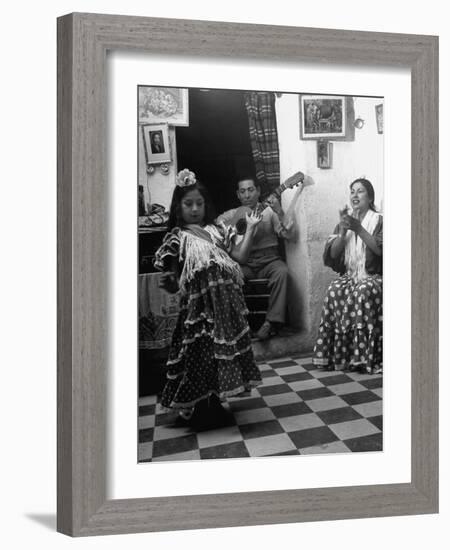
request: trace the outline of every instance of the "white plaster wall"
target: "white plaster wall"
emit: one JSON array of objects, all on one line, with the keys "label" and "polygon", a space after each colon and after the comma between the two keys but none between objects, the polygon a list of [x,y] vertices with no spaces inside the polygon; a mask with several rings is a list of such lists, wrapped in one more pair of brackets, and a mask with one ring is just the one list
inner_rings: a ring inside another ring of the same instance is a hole
[{"label": "white plaster wall", "polygon": [[[288,244],[286,248],[288,266],[291,274],[290,283],[290,319],[293,324],[306,330],[312,343],[318,323],[322,301],[328,284],[335,275],[331,270],[323,266],[322,256],[324,241],[334,228],[338,219],[338,210],[348,203],[349,185],[355,178],[364,176],[374,184],[377,206],[382,207],[383,197],[383,135],[377,133],[375,113],[375,105],[383,101],[379,98],[354,98],[355,116],[364,119],[364,128],[355,130],[355,140],[350,142],[333,142],[333,161],[331,170],[317,168],[316,141],[301,140],[299,136],[299,96],[295,94],[284,94],[276,100],[276,108],[280,153],[280,168],[282,181],[298,170],[303,171],[312,185],[306,187],[297,200],[293,212],[294,222],[297,228],[297,237],[295,242]],[[282,197],[283,209],[287,210],[295,194],[295,190],[287,190]]]}]

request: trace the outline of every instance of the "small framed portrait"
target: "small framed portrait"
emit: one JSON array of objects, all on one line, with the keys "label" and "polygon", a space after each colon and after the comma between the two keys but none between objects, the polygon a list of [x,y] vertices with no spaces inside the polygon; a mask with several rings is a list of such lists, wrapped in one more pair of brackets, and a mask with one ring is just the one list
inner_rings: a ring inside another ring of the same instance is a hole
[{"label": "small framed portrait", "polygon": [[321,169],[330,169],[332,166],[332,148],[333,144],[328,141],[323,140],[319,140],[317,143],[317,166]]},{"label": "small framed portrait", "polygon": [[139,86],[139,123],[159,123],[166,122],[171,126],[189,126],[189,121],[188,94],[188,89],[182,88],[161,87],[147,86]]},{"label": "small framed portrait", "polygon": [[168,126],[165,122],[160,124],[145,124],[141,126],[142,129],[146,159],[147,164],[161,164],[171,162],[171,155]]},{"label": "small framed portrait", "polygon": [[300,95],[300,135],[301,139],[321,139],[346,140],[350,141],[354,139],[354,119],[353,98],[345,96],[319,95]]},{"label": "small framed portrait", "polygon": [[383,119],[383,104],[379,104],[375,106],[376,119],[377,129],[378,134],[383,134],[384,130]]}]

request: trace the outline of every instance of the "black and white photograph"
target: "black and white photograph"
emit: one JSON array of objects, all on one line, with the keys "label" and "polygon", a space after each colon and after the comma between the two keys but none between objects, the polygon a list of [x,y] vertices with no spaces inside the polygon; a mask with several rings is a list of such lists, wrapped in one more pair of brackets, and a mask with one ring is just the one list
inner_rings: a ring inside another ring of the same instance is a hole
[{"label": "black and white photograph", "polygon": [[167,122],[173,126],[186,126],[189,124],[188,93],[188,89],[178,88],[154,87],[139,86],[139,120],[142,124],[147,123],[154,123]]},{"label": "black and white photograph", "polygon": [[383,134],[384,130],[384,126],[383,121],[384,123],[383,114],[383,104],[379,104],[375,106],[377,130],[379,134]]},{"label": "black and white photograph", "polygon": [[319,140],[317,143],[317,166],[322,169],[328,169],[332,167],[332,152],[333,144],[328,141]]},{"label": "black and white photograph", "polygon": [[150,131],[149,134],[152,154],[155,154],[164,153],[165,151],[163,140],[162,133],[161,131]]},{"label": "black and white photograph", "polygon": [[[304,130],[311,134],[345,134],[345,106],[350,99],[364,118],[380,101],[380,97],[306,96],[293,93],[190,88],[188,127],[167,127],[175,153],[166,171],[147,171],[145,158],[139,158],[139,185],[143,190],[145,210],[139,217],[139,427],[138,462],[147,462],[383,451],[383,212],[383,143],[375,129],[357,128],[354,141],[342,142],[331,163],[332,138],[304,141],[293,131],[303,117],[299,105],[309,114]],[[138,132],[139,140],[153,132]]]},{"label": "black and white photograph", "polygon": [[169,162],[171,159],[168,127],[166,123],[161,123],[159,124],[145,124],[141,125],[144,144],[145,156],[147,165],[162,164]]},{"label": "black and white photograph", "polygon": [[[339,550],[362,544],[365,550],[388,550],[396,540],[411,550],[445,548],[450,518],[450,471],[450,400],[440,397],[450,385],[450,370],[438,364],[445,356],[450,302],[450,217],[445,211],[450,199],[444,154],[449,150],[450,32],[446,4],[441,1],[398,3],[380,0],[374,6],[351,0],[340,2],[208,2],[204,0],[160,2],[63,0],[59,2],[9,2],[4,4],[2,114],[4,142],[2,200],[2,364],[7,377],[1,402],[3,422],[2,539],[6,548],[141,550],[145,544],[153,550],[272,550],[281,544]],[[23,117],[27,114],[40,134],[31,147],[24,147]],[[33,221],[18,216],[18,187]],[[329,106],[336,100],[343,109],[345,132]],[[309,96],[311,120],[306,122],[302,101]]]},{"label": "black and white photograph", "polygon": [[345,138],[347,133],[347,122],[349,103],[349,98],[341,96],[300,95],[301,122],[301,133],[302,139],[339,138]]}]

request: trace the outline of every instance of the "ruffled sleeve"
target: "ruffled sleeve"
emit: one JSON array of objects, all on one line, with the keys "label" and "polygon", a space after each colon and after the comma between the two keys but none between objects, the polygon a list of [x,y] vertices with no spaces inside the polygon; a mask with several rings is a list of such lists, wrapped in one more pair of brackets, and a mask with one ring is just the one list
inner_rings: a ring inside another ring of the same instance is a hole
[{"label": "ruffled sleeve", "polygon": [[323,256],[324,265],[331,268],[336,272],[340,274],[344,274],[346,270],[345,263],[345,255],[343,251],[336,259],[331,256],[331,248],[332,244],[337,237],[339,232],[339,225],[336,225],[332,235],[328,236],[325,246]]},{"label": "ruffled sleeve", "polygon": [[171,261],[175,259],[179,260],[180,256],[180,244],[181,242],[180,229],[175,227],[171,232],[167,233],[164,238],[162,244],[156,252],[154,263],[155,268],[161,271],[171,271]]}]

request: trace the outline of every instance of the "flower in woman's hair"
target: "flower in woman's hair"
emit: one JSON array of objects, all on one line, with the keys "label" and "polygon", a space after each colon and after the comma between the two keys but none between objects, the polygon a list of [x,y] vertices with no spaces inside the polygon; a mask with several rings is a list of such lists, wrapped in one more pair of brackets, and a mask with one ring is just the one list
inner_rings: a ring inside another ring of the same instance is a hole
[{"label": "flower in woman's hair", "polygon": [[197,182],[196,177],[194,173],[188,169],[183,169],[177,174],[176,181],[177,186],[182,187],[193,185]]}]

